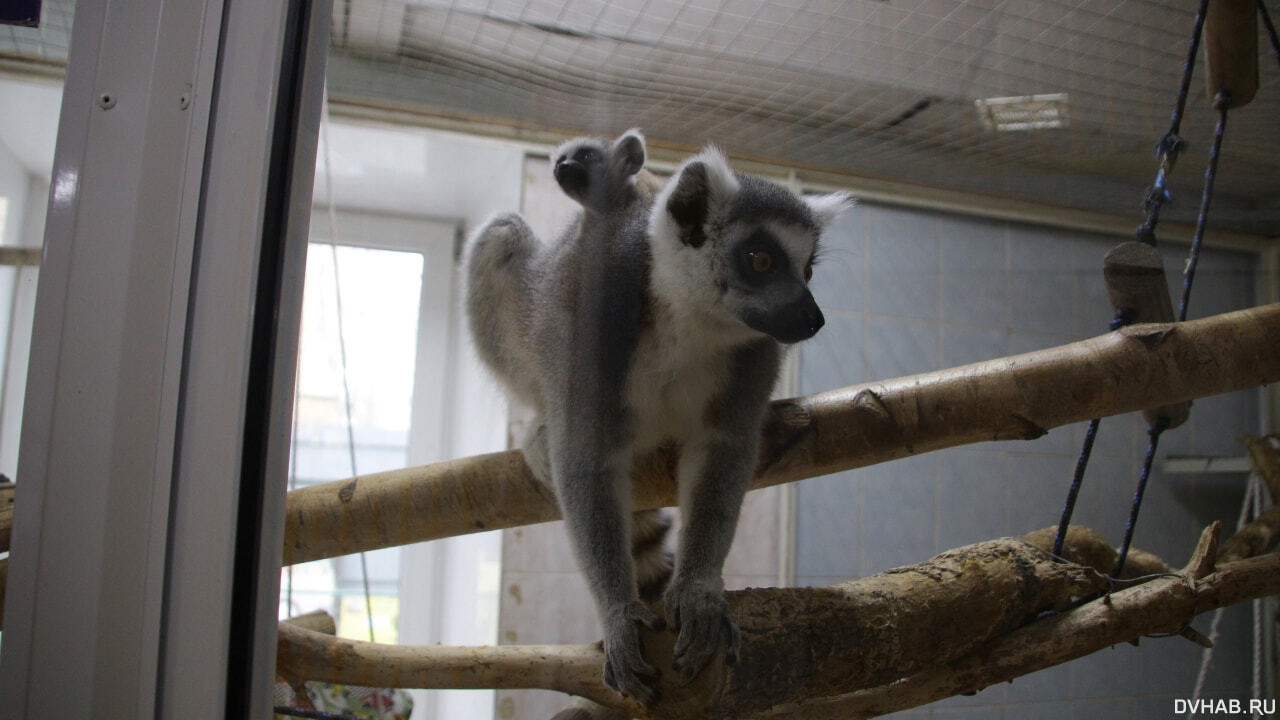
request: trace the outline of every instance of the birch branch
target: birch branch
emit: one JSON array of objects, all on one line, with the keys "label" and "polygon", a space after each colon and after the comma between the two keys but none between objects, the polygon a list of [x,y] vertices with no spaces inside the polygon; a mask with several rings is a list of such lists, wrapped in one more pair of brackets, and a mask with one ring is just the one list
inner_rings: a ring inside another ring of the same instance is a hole
[{"label": "birch branch", "polygon": [[[280,675],[292,680],[313,679],[374,686],[449,688],[541,688],[576,694],[641,718],[758,718],[814,720],[873,716],[972,691],[1146,635],[1179,633],[1196,613],[1280,591],[1280,554],[1212,566],[1216,536],[1207,534],[1190,566],[1208,573],[1202,578],[1169,572],[1072,609],[1079,601],[1112,589],[1112,581],[1097,569],[1053,561],[1046,552],[1021,539],[997,540],[948,551],[926,562],[828,588],[753,589],[726,593],[742,630],[741,658],[732,669],[715,663],[688,686],[663,681],[658,705],[647,710],[609,691],[600,681],[601,653],[598,646],[412,647],[379,645],[324,636],[281,624],[279,639]],[[1069,555],[1096,556],[1109,567],[1115,552],[1091,531],[1074,527],[1067,544]],[[645,655],[668,679],[677,677],[669,665],[674,637],[669,631],[644,634]]]},{"label": "birch branch", "polygon": [[[1106,335],[1058,347],[920,375],[846,388],[771,404],[754,488],[759,488],[973,442],[1036,438],[1064,424],[1263,385],[1280,379],[1280,303],[1178,324],[1136,325]],[[284,562],[289,564],[484,530],[555,520],[559,517],[552,495],[528,471],[519,452],[510,451],[360,477],[292,491],[288,497]],[[640,460],[634,474],[635,507],[641,510],[675,503],[674,454],[660,451]]]}]

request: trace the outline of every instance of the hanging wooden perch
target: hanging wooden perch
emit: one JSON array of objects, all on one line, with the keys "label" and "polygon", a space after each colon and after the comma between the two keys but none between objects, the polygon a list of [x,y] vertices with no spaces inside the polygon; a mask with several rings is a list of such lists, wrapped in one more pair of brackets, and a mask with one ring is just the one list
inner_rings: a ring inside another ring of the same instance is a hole
[{"label": "hanging wooden perch", "polygon": [[1204,49],[1206,69],[1206,88],[1209,99],[1213,102],[1221,93],[1229,108],[1241,107],[1251,101],[1259,85],[1258,42],[1258,13],[1257,0],[1214,0],[1208,4],[1204,27]]}]

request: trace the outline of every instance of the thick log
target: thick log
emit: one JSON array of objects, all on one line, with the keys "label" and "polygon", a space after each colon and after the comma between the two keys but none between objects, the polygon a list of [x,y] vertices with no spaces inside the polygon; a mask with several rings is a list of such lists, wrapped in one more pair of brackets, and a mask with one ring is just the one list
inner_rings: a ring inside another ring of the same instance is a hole
[{"label": "thick log", "polygon": [[[1122,642],[1135,642],[1146,636],[1179,635],[1194,615],[1247,600],[1280,594],[1280,555],[1272,554],[1219,565],[1215,571],[1197,582],[1182,576],[1161,577],[1105,596],[1068,613],[1050,617],[1014,631],[972,655],[891,684],[852,693],[843,697],[804,702],[764,716],[774,720],[842,720],[871,717],[915,707],[951,696],[971,692],[1092,653]],[[1180,642],[1174,637],[1156,642]]]},{"label": "thick log", "polygon": [[[1179,633],[1196,614],[1252,598],[1280,593],[1280,556],[1270,555],[1221,565],[1201,578],[1166,572],[1078,607],[1079,602],[1115,587],[1099,569],[1055,561],[1044,551],[1020,539],[1003,539],[952,550],[926,562],[828,588],[751,589],[726,593],[743,632],[741,658],[732,669],[715,663],[691,684],[681,687],[670,665],[671,632],[645,633],[645,656],[662,670],[659,703],[648,710],[611,692],[600,681],[601,653],[598,645],[471,648],[387,646],[324,636],[281,624],[279,639],[280,674],[285,677],[392,687],[469,688],[542,688],[577,694],[641,718],[852,718],[880,714],[971,691],[1147,635]],[[1086,531],[1068,538],[1069,553],[1089,555],[1098,548],[1073,547],[1073,538],[1094,546],[1098,541]],[[1189,566],[1212,568],[1212,536]]]},{"label": "thick log", "polygon": [[[662,683],[660,702],[647,713],[655,717],[735,717],[799,697],[825,696],[884,683],[961,656],[1045,611],[1066,609],[1073,598],[1096,595],[1111,584],[1097,569],[1054,561],[1048,553],[1020,539],[1002,539],[948,551],[928,561],[828,588],[766,588],[726,593],[742,632],[742,653],[735,668],[714,665],[692,684]],[[608,690],[599,679],[603,657],[598,646],[398,647],[329,637],[282,623],[279,632],[279,675],[292,680],[316,680],[388,687],[472,688],[545,688],[580,695],[645,717],[645,710]],[[673,633],[645,631],[645,655],[668,678],[678,678],[671,666]],[[1072,538],[1092,543],[1101,541],[1088,530]]]},{"label": "thick log", "polygon": [[[1280,379],[1280,303],[1178,324],[1136,325],[1082,342],[931,373],[851,387],[773,403],[770,409],[754,488],[764,487],[974,442],[1034,438],[1065,424],[1263,385]],[[531,476],[518,452],[510,451],[378,474],[293,491],[288,496],[284,558],[288,564],[484,530],[553,520],[559,517],[552,495]],[[675,504],[674,454],[660,451],[640,460],[634,477],[636,509]]]}]

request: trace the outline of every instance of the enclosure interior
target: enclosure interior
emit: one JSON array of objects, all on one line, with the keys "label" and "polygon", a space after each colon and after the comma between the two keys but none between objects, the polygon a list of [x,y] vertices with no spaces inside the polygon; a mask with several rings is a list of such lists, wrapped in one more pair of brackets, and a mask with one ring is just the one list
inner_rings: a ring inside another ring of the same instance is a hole
[{"label": "enclosure interior", "polygon": [[[1101,275],[1101,256],[1137,226],[1180,80],[1194,8],[1175,2],[819,2],[447,0],[335,2],[328,67],[328,99],[318,155],[296,400],[290,487],[507,448],[514,420],[497,386],[476,359],[460,313],[458,264],[463,239],[495,212],[520,211],[543,237],[554,237],[574,211],[552,180],[546,153],[564,137],[644,129],[655,169],[666,170],[704,143],[716,143],[745,168],[806,193],[849,188],[860,202],[827,231],[812,289],[828,321],[816,338],[792,348],[778,394],[805,394],[1040,349],[1102,334],[1113,316]],[[1055,524],[1084,432],[1081,425],[1057,428],[1038,440],[976,444],[751,493],[725,573],[726,587],[831,584],[919,561],[961,545]],[[325,608],[347,637],[408,644],[585,643],[599,638],[593,609],[558,522],[314,562],[282,571],[281,617]],[[1193,319],[1276,300],[1276,237],[1280,230],[1280,161],[1274,151],[1280,106],[1280,68],[1262,40],[1258,96],[1232,115],[1189,315]],[[1128,718],[1163,715],[1194,686],[1202,654],[1187,641],[1154,638],[909,712],[912,717]],[[40,248],[72,3],[46,0],[42,28],[0,28],[0,107],[0,149],[0,247]],[[1203,526],[1216,519],[1235,527],[1246,474],[1173,472],[1170,457],[1240,457],[1236,436],[1271,431],[1267,393],[1248,391],[1196,401],[1189,423],[1164,435],[1134,544],[1180,565]],[[1146,422],[1136,413],[1104,420],[1075,519],[1118,543],[1146,445]],[[0,268],[0,335],[4,340],[0,425],[0,473],[14,477],[38,258],[20,254],[18,264]],[[1199,63],[1181,132],[1190,144],[1170,180],[1161,249],[1176,298],[1213,121]],[[414,717],[545,718],[564,705],[564,697],[544,691],[415,691]],[[1227,610],[1205,687],[1208,697],[1247,697],[1254,668],[1254,614],[1247,604]],[[1012,123],[997,112],[1011,97],[1025,102]]]}]

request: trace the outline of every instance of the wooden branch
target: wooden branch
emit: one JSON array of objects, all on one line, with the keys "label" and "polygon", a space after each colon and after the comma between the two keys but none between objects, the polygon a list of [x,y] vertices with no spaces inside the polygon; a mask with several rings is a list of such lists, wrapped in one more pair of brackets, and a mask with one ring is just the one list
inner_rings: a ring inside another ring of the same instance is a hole
[{"label": "wooden branch", "polygon": [[620,705],[623,700],[602,684],[600,672],[604,657],[597,645],[469,647],[386,645],[331,636],[282,622],[278,630],[277,653],[278,674],[292,683],[311,680],[376,687],[452,689],[479,688],[509,689],[541,687],[591,698],[599,702]]},{"label": "wooden branch", "polygon": [[[1093,568],[1105,574],[1110,572],[1116,563],[1118,553],[1101,535],[1086,526],[1069,526],[1061,557],[1069,562]],[[1120,579],[1131,579],[1144,576],[1175,572],[1175,569],[1153,554],[1136,548],[1131,548]],[[1053,526],[1029,533],[1021,538],[1046,552],[1052,551],[1057,528]]]},{"label": "wooden branch", "polygon": [[1261,554],[1275,546],[1280,537],[1280,507],[1275,507],[1258,516],[1255,520],[1247,524],[1224,544],[1219,558],[1220,562],[1229,562]]},{"label": "wooden branch", "polygon": [[1271,443],[1280,436],[1273,435],[1260,437],[1244,436],[1237,438],[1246,448],[1256,469],[1261,475],[1268,489],[1273,503],[1280,504],[1280,452]]},{"label": "wooden branch", "polygon": [[315,610],[304,614],[285,618],[281,623],[323,634],[332,636],[336,634],[336,620],[327,612],[323,610]]},{"label": "wooden branch", "polygon": [[[280,624],[278,674],[293,681],[318,680],[387,687],[477,688],[543,688],[581,695],[641,717],[702,717],[711,712],[737,716],[789,698],[831,694],[883,683],[964,654],[1046,610],[1064,609],[1073,597],[1096,595],[1110,584],[1097,570],[1053,561],[1046,552],[1018,539],[1003,539],[949,551],[926,562],[828,588],[766,588],[726,593],[742,631],[742,654],[736,667],[713,666],[692,684],[662,683],[660,704],[648,711],[607,690],[599,678],[603,657],[598,645],[478,648],[388,646],[330,637]],[[670,665],[674,635],[665,632],[645,632],[646,657],[669,679],[678,677]]]},{"label": "wooden branch", "polygon": [[[921,375],[841,389],[774,403],[770,408],[755,487],[774,485],[978,441],[1034,438],[1064,424],[1253,387],[1280,380],[1280,303],[1178,324],[1136,325],[1096,338],[1054,348]],[[288,564],[478,531],[553,520],[559,517],[551,494],[531,476],[518,452],[511,451],[367,476],[300,489],[288,494],[284,560]],[[640,460],[635,475],[635,506],[638,510],[674,504],[673,453],[660,451]]]},{"label": "wooden branch", "polygon": [[1280,594],[1280,555],[1272,554],[1219,565],[1216,571],[1197,582],[1181,576],[1164,577],[1102,597],[1068,613],[1047,618],[1013,632],[972,655],[892,684],[795,706],[766,716],[774,720],[829,720],[870,717],[914,707],[962,693],[968,693],[1089,654],[1121,642],[1135,642],[1147,635],[1178,635],[1194,615],[1250,599]]},{"label": "wooden branch", "polygon": [[[1226,562],[1260,554],[1272,548],[1280,539],[1280,507],[1275,507],[1261,514],[1241,529],[1222,546],[1221,561]],[[1273,502],[1280,502],[1280,452],[1272,443],[1277,436],[1254,437],[1245,435],[1238,438],[1248,451],[1256,469],[1263,479]]]},{"label": "wooden branch", "polygon": [[[926,562],[828,588],[753,589],[726,593],[743,632],[742,654],[736,667],[714,664],[687,687],[679,685],[669,664],[674,637],[670,632],[645,633],[645,656],[662,670],[659,704],[647,710],[611,692],[600,682],[601,653],[598,645],[471,648],[389,646],[329,637],[282,625],[279,637],[280,675],[296,680],[312,679],[385,687],[475,688],[545,688],[583,696],[638,718],[832,718],[861,717],[910,707],[962,692],[969,692],[1145,635],[1178,633],[1196,613],[1280,591],[1280,554],[1221,565],[1200,581],[1169,573],[1070,610],[1081,598],[1096,597],[1112,584],[1099,570],[1052,560],[1048,553],[1020,539],[1003,539],[955,549]],[[1068,554],[1097,554],[1110,564],[1115,551],[1099,552],[1096,534],[1081,528],[1068,536]]]}]

